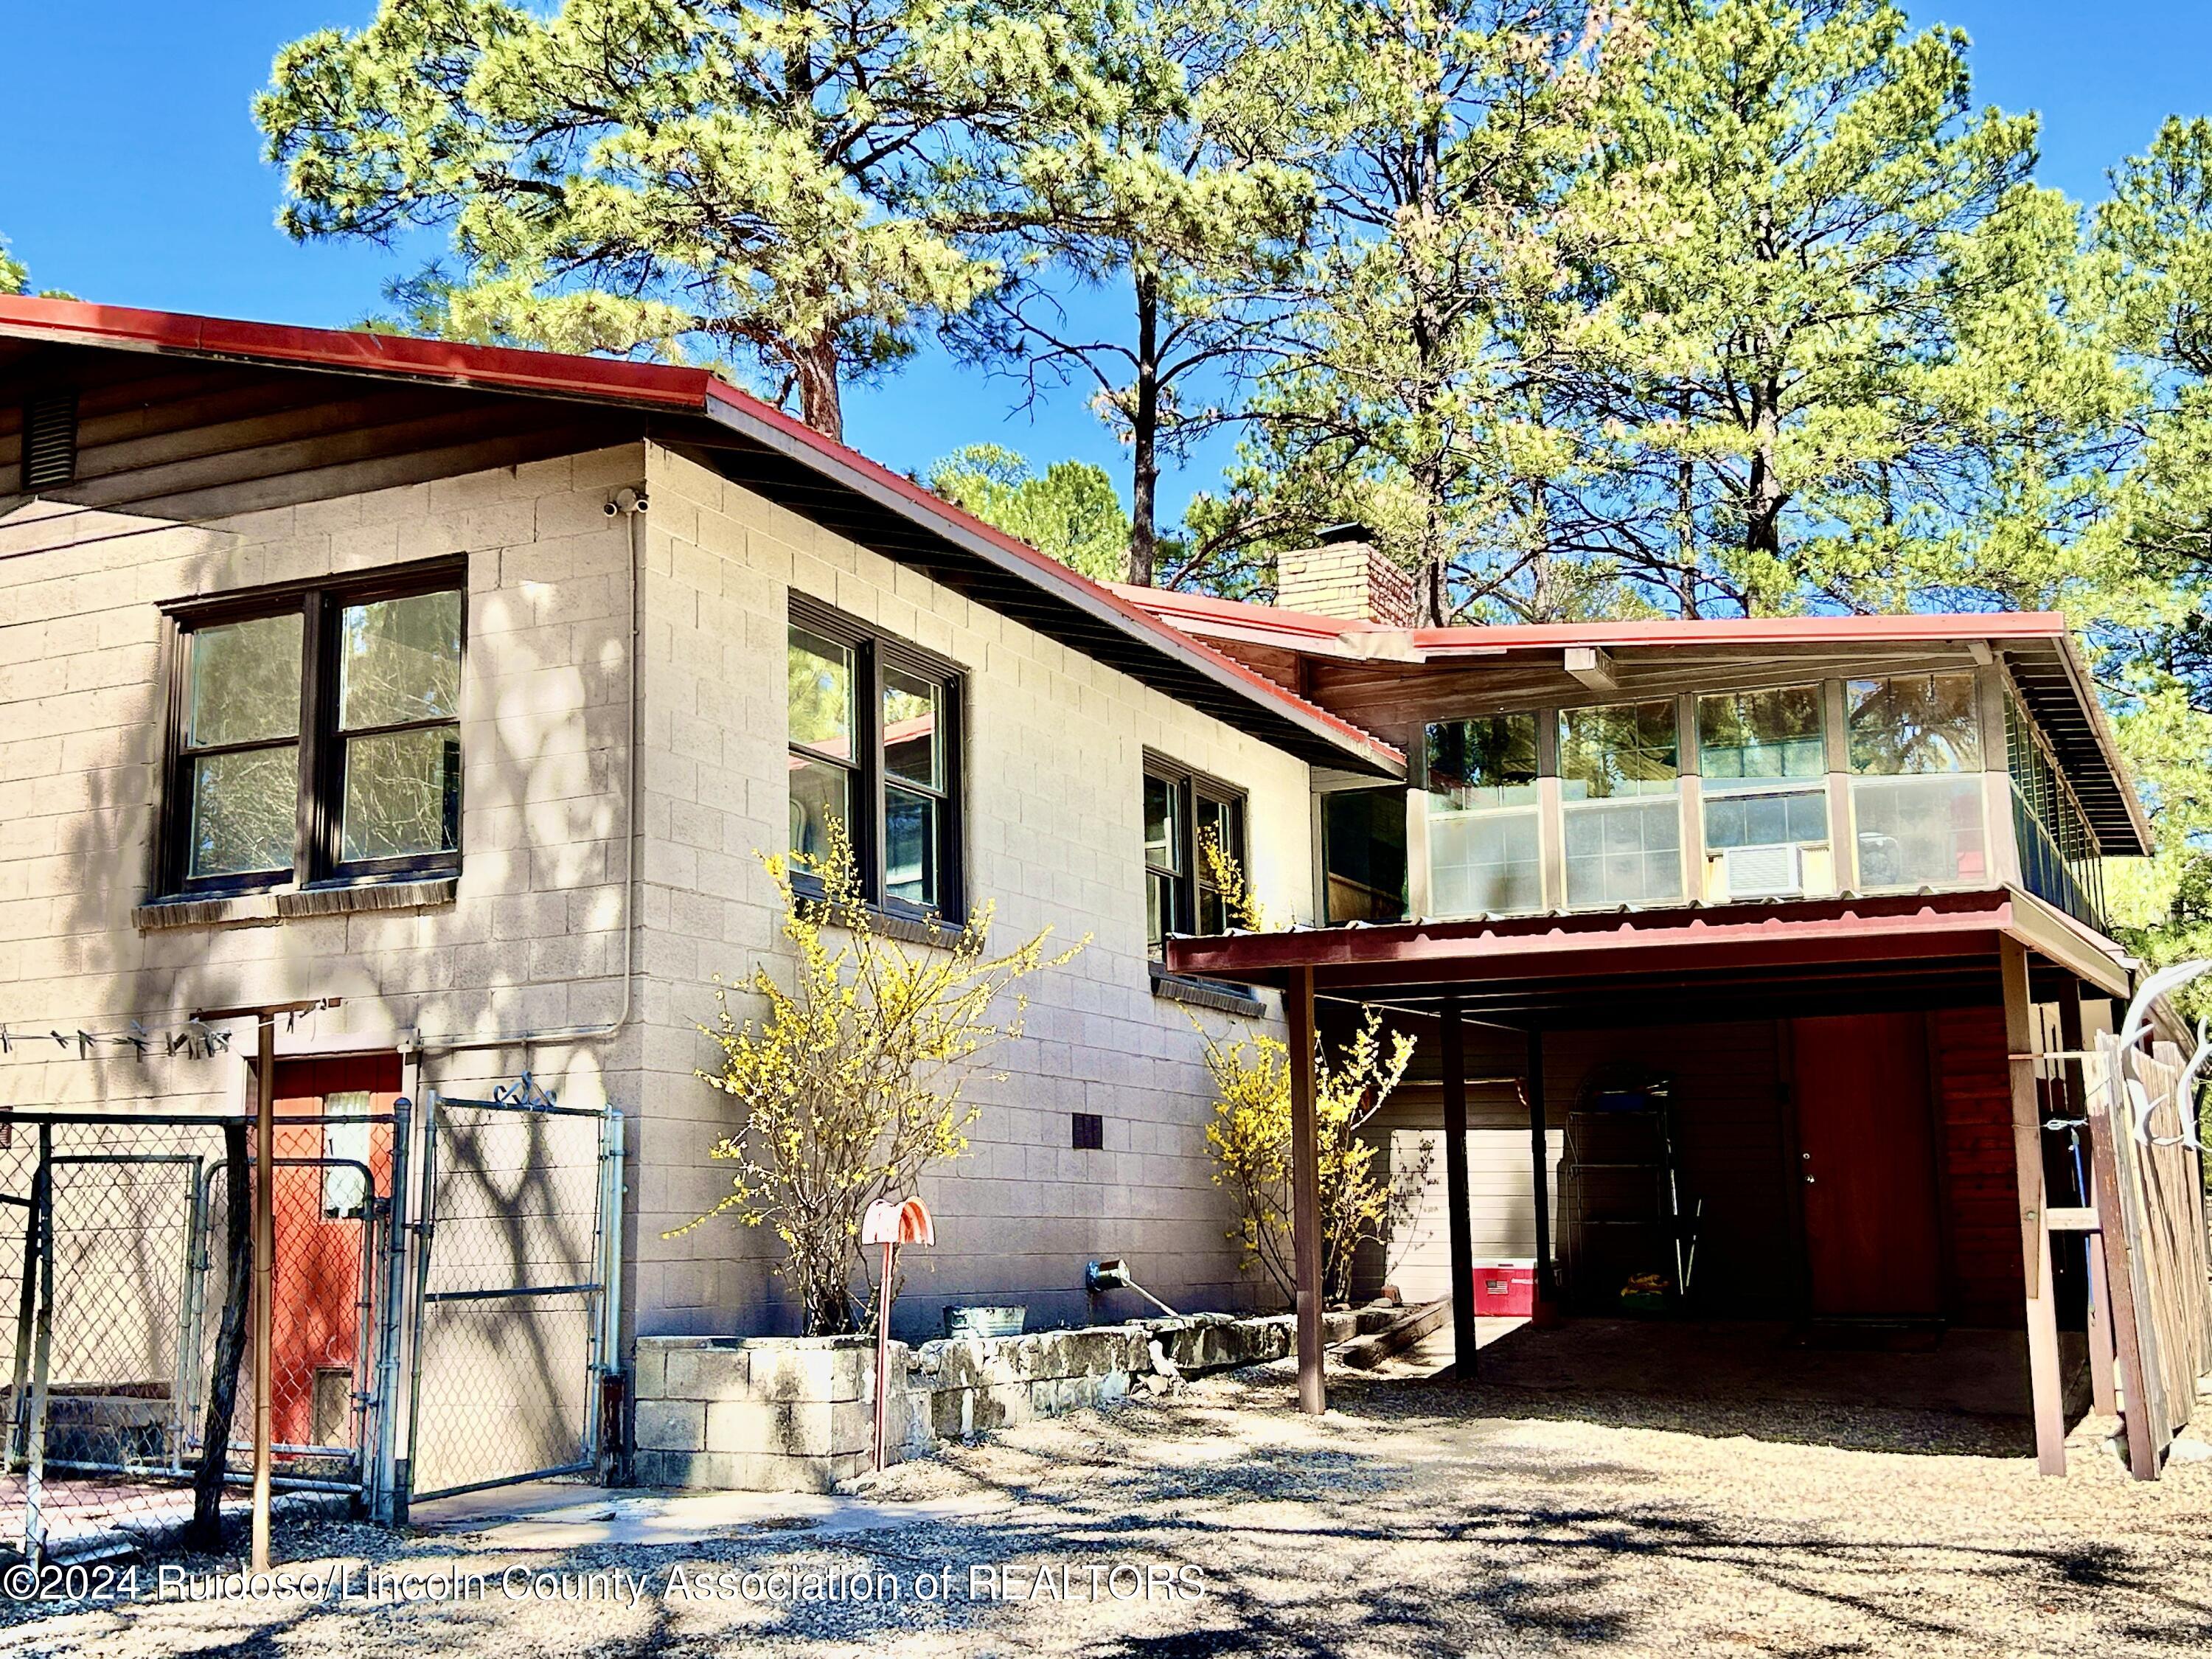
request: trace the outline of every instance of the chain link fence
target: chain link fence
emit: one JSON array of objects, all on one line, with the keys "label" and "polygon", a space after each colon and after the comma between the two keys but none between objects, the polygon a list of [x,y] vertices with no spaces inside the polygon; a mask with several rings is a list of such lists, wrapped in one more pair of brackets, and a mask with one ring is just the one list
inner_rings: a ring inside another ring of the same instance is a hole
[{"label": "chain link fence", "polygon": [[[226,1511],[241,1505],[251,1474],[255,1399],[251,1354],[249,1228],[233,1225],[232,1190],[249,1190],[248,1124],[242,1119],[58,1115],[0,1118],[0,1378],[7,1389],[0,1431],[0,1544],[34,1559],[144,1541],[175,1532],[191,1518],[195,1479],[219,1480]],[[392,1175],[405,1143],[404,1114],[280,1118],[275,1127],[271,1419],[278,1486],[367,1494],[375,1476],[380,1437],[389,1433],[399,1305]]]}]

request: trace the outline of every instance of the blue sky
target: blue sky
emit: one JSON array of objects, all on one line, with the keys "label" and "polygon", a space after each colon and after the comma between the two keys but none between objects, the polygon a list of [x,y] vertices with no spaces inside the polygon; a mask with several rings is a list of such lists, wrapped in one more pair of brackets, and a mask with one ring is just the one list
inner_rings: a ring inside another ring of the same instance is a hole
[{"label": "blue sky", "polygon": [[[313,325],[345,325],[376,307],[381,282],[416,261],[368,246],[292,245],[273,228],[277,181],[261,162],[248,106],[281,43],[326,24],[358,25],[373,14],[375,0],[0,0],[0,230],[39,283],[109,302]],[[2044,116],[2043,179],[2083,200],[2101,193],[2104,169],[2147,143],[2166,114],[2212,112],[2212,5],[2199,0],[1905,0],[1917,22],[1954,22],[1970,33],[1978,98]],[[915,471],[957,443],[994,440],[1044,463],[1073,454],[1098,461],[1121,479],[1118,451],[1073,390],[1034,417],[1012,415],[1012,386],[931,355],[881,388],[857,390],[848,399],[848,440],[891,465]],[[1163,504],[1172,512],[1216,472],[1226,450],[1217,446],[1163,489]]]}]

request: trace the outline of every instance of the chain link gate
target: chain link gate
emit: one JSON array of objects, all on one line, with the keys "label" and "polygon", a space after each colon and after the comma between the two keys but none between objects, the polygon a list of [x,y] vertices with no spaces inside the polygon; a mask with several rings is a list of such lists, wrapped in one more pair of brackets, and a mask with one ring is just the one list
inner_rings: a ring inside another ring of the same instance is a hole
[{"label": "chain link gate", "polygon": [[[155,1540],[191,1515],[191,1482],[204,1457],[207,1402],[216,1376],[228,1269],[228,1132],[245,1148],[246,1120],[205,1115],[18,1112],[0,1117],[0,1550],[37,1559]],[[276,1323],[271,1391],[278,1488],[357,1493],[374,1508],[393,1427],[401,1302],[394,1194],[404,1190],[407,1113],[278,1115],[275,1127]],[[224,1476],[240,1504],[250,1470],[253,1392],[251,1362],[241,1354]]]},{"label": "chain link gate", "polygon": [[431,1095],[426,1104],[422,1219],[417,1231],[414,1355],[407,1489],[415,1502],[545,1477],[594,1473],[599,1455],[599,1395],[614,1350],[622,1182],[622,1121],[618,1109],[563,1108],[527,1073],[482,1100]]}]

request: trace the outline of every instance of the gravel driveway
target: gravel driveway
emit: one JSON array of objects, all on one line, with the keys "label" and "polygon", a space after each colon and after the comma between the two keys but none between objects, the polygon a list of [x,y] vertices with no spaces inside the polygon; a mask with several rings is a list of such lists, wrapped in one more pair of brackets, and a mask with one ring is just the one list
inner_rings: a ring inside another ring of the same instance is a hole
[{"label": "gravel driveway", "polygon": [[[1169,1401],[1044,1422],[889,1472],[861,1502],[662,1542],[630,1523],[654,1507],[580,1490],[582,1509],[557,1524],[495,1526],[429,1537],[327,1524],[280,1538],[286,1561],[352,1574],[343,1599],[173,1602],[19,1609],[0,1648],[55,1656],[384,1656],[818,1654],[1072,1656],[1518,1654],[2118,1655],[2205,1651],[2212,1644],[2212,1462],[2176,1465],[2154,1486],[2126,1480],[2093,1419],[2076,1432],[2069,1479],[2039,1480],[2016,1424],[1999,1420],[1539,1393],[1389,1376],[1338,1382],[1326,1419],[1298,1418],[1280,1366],[1196,1384]],[[370,1572],[431,1575],[414,1586],[371,1595]],[[457,1572],[482,1593],[439,1598],[440,1577]]]}]

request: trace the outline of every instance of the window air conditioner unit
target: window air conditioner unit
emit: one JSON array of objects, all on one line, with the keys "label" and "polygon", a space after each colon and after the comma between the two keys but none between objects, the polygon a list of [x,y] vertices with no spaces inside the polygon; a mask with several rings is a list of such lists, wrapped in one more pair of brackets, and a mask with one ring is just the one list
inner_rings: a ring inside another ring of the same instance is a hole
[{"label": "window air conditioner unit", "polygon": [[1802,896],[1805,891],[1802,846],[1794,843],[1732,847],[1721,851],[1727,896],[1730,900]]}]

